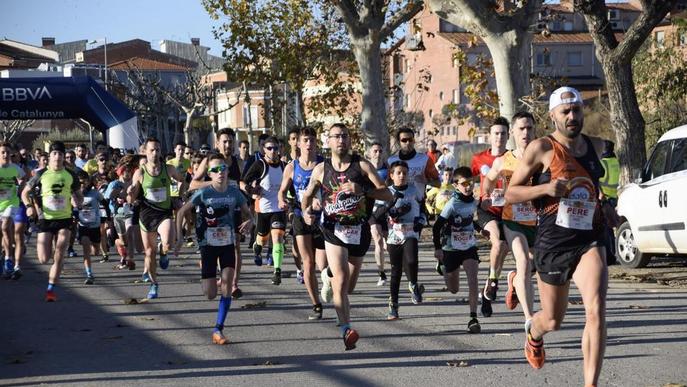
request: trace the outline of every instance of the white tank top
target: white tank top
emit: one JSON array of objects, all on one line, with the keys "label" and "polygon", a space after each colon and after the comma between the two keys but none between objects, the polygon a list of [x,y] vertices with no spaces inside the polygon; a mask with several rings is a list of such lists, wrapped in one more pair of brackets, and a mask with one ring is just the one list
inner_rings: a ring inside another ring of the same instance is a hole
[{"label": "white tank top", "polygon": [[283,177],[283,168],[279,165],[273,166],[266,164],[268,170],[266,175],[261,179],[259,184],[262,189],[261,195],[259,201],[259,213],[265,213],[279,212],[283,211],[278,207],[278,193]]}]

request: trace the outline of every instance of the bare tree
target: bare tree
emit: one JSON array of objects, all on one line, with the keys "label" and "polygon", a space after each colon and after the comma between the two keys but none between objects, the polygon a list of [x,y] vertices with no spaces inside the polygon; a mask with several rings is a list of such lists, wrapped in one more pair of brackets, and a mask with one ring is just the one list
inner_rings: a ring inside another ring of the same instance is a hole
[{"label": "bare tree", "polygon": [[0,133],[3,142],[12,142],[16,140],[26,128],[31,127],[36,120],[10,120],[8,121],[0,121]]},{"label": "bare tree", "polygon": [[626,32],[622,41],[618,42],[608,19],[608,12],[604,0],[575,0],[575,9],[583,14],[587,25],[596,47],[596,55],[603,69],[611,109],[610,116],[611,124],[616,134],[617,152],[621,166],[620,183],[625,184],[632,180],[641,170],[646,160],[645,141],[645,122],[639,108],[633,77],[632,60],[655,26],[662,21],[675,4],[677,0],[639,0],[643,11]]}]

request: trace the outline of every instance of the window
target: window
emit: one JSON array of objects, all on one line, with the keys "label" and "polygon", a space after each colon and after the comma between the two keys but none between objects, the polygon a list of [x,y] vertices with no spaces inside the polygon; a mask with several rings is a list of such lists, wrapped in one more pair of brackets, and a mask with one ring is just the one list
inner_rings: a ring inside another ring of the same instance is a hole
[{"label": "window", "polygon": [[642,181],[645,182],[660,177],[665,173],[668,154],[672,145],[672,141],[664,141],[657,144],[652,152],[651,157],[643,173]]},{"label": "window", "polygon": [[457,134],[457,127],[453,126],[452,129],[452,134],[455,135]]},{"label": "window", "polygon": [[410,99],[408,94],[404,95],[404,106],[407,110],[409,108],[410,104]]},{"label": "window", "polygon": [[442,19],[440,19],[439,33],[440,32],[463,32],[466,31],[462,28]]},{"label": "window", "polygon": [[609,20],[619,20],[620,18],[620,14],[619,10],[615,9],[612,9],[608,11],[608,16]]},{"label": "window", "polygon": [[670,166],[668,173],[672,173],[687,170],[687,139],[682,139],[674,140],[673,142],[674,144],[671,157]]},{"label": "window", "polygon": [[439,92],[439,97],[440,101],[443,101],[444,96],[444,92],[442,91]]},{"label": "window", "polygon": [[567,32],[573,31],[573,22],[571,21],[565,21],[563,24],[563,30]]},{"label": "window", "polygon": [[430,120],[433,116],[433,111],[431,108],[428,113],[428,114],[430,118]]},{"label": "window", "polygon": [[455,89],[454,88],[453,93],[452,103],[458,105],[456,104],[460,104],[460,91],[459,89]]},{"label": "window", "polygon": [[405,57],[403,61],[404,71],[406,73],[408,73],[410,69],[409,62],[410,61],[406,58]]},{"label": "window", "polygon": [[573,66],[582,66],[582,53],[578,51],[579,52],[568,52],[567,55],[567,65],[572,67]]},{"label": "window", "polygon": [[551,64],[551,57],[549,52],[538,52],[536,55],[536,65],[539,66],[550,66]]},{"label": "window", "polygon": [[455,68],[459,67],[460,63],[458,59],[457,58],[453,58],[452,61],[452,67]]},{"label": "window", "polygon": [[655,31],[655,36],[656,46],[659,48],[663,48],[664,46],[665,36],[665,32],[663,31],[657,31],[656,33]]}]

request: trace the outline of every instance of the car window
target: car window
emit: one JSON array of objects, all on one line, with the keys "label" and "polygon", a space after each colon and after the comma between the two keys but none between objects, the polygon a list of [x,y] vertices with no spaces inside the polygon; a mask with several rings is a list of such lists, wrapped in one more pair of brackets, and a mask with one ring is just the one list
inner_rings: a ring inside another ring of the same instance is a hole
[{"label": "car window", "polygon": [[671,157],[670,164],[669,173],[677,172],[687,170],[687,139],[674,140],[674,144]]},{"label": "car window", "polygon": [[672,145],[672,141],[664,141],[658,143],[655,147],[650,159],[646,166],[642,181],[645,182],[660,177],[665,173],[668,154]]}]

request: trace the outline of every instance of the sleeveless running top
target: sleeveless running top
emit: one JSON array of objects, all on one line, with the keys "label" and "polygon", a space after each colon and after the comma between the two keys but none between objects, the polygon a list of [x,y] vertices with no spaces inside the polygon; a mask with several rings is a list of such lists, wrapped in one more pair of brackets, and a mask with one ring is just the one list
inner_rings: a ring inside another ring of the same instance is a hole
[{"label": "sleeveless running top", "polygon": [[[503,206],[502,215],[502,219],[516,222],[525,225],[532,226],[536,225],[537,218],[537,214],[536,210],[531,202],[528,201],[523,203],[507,203]],[[513,151],[507,151],[504,155],[500,176],[502,177],[506,187],[508,187],[513,174],[520,160],[515,157]]]},{"label": "sleeveless running top", "polygon": [[259,181],[259,185],[262,189],[258,202],[257,213],[269,213],[282,212],[278,205],[278,194],[281,184],[283,176],[283,164],[281,163],[274,165],[264,162],[264,166],[267,170],[263,172],[263,176]]},{"label": "sleeveless running top", "polygon": [[598,200],[599,188],[599,180],[604,172],[603,168],[596,154],[592,143],[587,136],[582,135],[587,147],[587,152],[581,157],[572,156],[565,147],[550,136],[544,138],[551,143],[553,150],[553,156],[548,171],[533,175],[533,185],[547,184],[553,179],[559,178],[568,180],[568,190],[561,199],[547,196],[535,200],[534,204],[538,211],[539,221],[535,243],[535,248],[545,251],[559,251],[586,245],[603,237],[603,227],[602,216]]},{"label": "sleeveless running top", "polygon": [[[308,185],[309,185],[313,169],[305,170],[299,163],[298,159],[294,159],[292,162],[294,166],[292,184],[296,194],[296,204],[294,209],[294,213],[299,216],[303,215],[302,214],[301,206],[303,195],[307,189]],[[322,161],[322,159],[319,155],[316,160],[316,164]]]},{"label": "sleeveless running top", "polygon": [[329,228],[333,227],[337,224],[351,226],[356,225],[360,225],[366,222],[368,217],[368,209],[365,195],[357,195],[340,190],[340,186],[348,182],[353,182],[366,187],[372,186],[367,177],[363,175],[360,165],[360,156],[352,155],[349,167],[344,171],[335,171],[330,158],[326,159],[324,163],[323,179],[321,188],[323,197],[323,214],[324,226]]},{"label": "sleeveless running top", "polygon": [[0,213],[9,207],[20,207],[19,198],[17,190],[18,184],[18,179],[21,179],[20,172],[21,170],[11,163],[3,167],[0,167]]},{"label": "sleeveless running top", "polygon": [[38,171],[28,184],[31,187],[35,187],[40,196],[40,201],[43,212],[44,219],[49,220],[59,220],[72,218],[72,206],[71,199],[72,193],[80,188],[80,183],[75,173],[66,168],[57,171],[47,168]]},{"label": "sleeveless running top", "polygon": [[142,167],[143,173],[143,177],[141,185],[142,203],[152,208],[160,210],[167,210],[171,209],[171,180],[167,173],[166,164],[161,164],[161,171],[159,175],[155,176],[149,174],[146,166]]},{"label": "sleeveless running top", "polygon": [[384,182],[387,180],[388,176],[388,166],[386,162],[384,162],[380,167],[376,169],[377,172],[380,177]]}]

